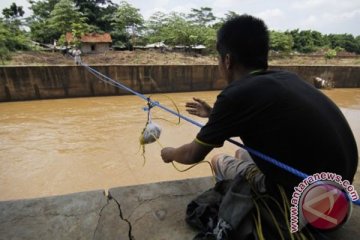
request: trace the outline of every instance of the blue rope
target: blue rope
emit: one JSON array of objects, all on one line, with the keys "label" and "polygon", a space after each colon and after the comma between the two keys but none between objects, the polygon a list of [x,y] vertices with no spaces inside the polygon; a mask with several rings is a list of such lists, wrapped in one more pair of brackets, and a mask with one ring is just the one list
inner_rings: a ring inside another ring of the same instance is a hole
[{"label": "blue rope", "polygon": [[[86,64],[82,63],[80,64],[88,70],[96,77],[102,81],[116,87],[120,88],[133,94],[149,102],[150,106],[155,106],[160,108],[194,125],[199,127],[203,127],[204,125],[183,115],[179,114],[179,113],[168,108],[162,105],[158,102],[150,99],[144,95],[135,91],[121,83],[114,80],[107,76],[92,68]],[[289,172],[302,179],[309,177],[310,175],[296,169],[273,158],[260,152],[249,147],[239,142],[232,139],[228,139],[227,141],[235,145],[244,149],[250,153],[288,172]],[[355,204],[360,206],[360,199],[351,202]]]}]

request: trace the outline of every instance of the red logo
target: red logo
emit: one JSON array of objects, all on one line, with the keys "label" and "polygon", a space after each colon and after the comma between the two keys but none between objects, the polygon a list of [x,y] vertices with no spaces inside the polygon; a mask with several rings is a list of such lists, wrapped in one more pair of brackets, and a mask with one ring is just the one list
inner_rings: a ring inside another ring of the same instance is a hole
[{"label": "red logo", "polygon": [[350,211],[350,204],[346,194],[337,187],[333,185],[329,184],[316,184],[306,191],[302,199],[302,210],[303,216],[307,222],[316,228],[326,230],[332,229],[344,223],[348,216]]}]

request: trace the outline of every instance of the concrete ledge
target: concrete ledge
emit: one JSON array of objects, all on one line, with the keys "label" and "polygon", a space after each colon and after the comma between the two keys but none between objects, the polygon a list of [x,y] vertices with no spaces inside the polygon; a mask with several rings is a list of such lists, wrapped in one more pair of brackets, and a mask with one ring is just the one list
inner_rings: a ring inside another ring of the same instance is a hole
[{"label": "concrete ledge", "polygon": [[51,197],[0,202],[0,240],[34,239],[38,240],[59,239],[107,239],[111,240],[132,239],[191,239],[195,233],[187,227],[184,221],[185,211],[187,203],[199,193],[204,191],[211,187],[213,183],[210,177],[187,180],[173,181],[134,186],[115,188],[109,190],[110,196],[106,196],[102,190]]},{"label": "concrete ledge", "polygon": [[168,182],[163,182],[152,184],[140,185],[133,187],[126,187],[114,188],[109,190],[109,195],[120,205],[123,218],[128,220],[131,224],[131,235],[136,239],[158,240],[163,239],[173,239],[175,240],[192,239],[196,233],[188,227],[184,221],[186,208],[187,204],[200,193],[212,187],[214,183],[211,178],[207,177],[194,179]]},{"label": "concrete ledge", "polygon": [[89,239],[93,238],[94,230],[98,224],[99,214],[101,210],[107,203],[107,198],[102,190],[97,191],[78,193],[61,196],[25,200],[21,200],[0,202],[0,239],[81,239]]},{"label": "concrete ledge", "polygon": [[[105,196],[102,190],[51,197],[0,202],[0,240],[16,239],[87,239],[122,240],[126,239],[139,240],[163,240],[193,239],[195,232],[187,226],[184,220],[186,207],[191,199],[214,185],[211,177],[200,178],[156,183],[133,186],[114,188],[109,190],[109,196]],[[360,239],[360,207],[354,206],[352,216],[347,224],[337,231],[328,234],[328,239]]]}]

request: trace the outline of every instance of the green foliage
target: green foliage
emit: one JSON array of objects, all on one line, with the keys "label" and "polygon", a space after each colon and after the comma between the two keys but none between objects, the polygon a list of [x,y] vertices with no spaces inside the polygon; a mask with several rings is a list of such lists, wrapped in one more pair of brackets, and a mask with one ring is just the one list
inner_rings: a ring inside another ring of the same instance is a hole
[{"label": "green foliage", "polygon": [[329,48],[335,49],[336,47],[340,47],[344,49],[349,52],[360,53],[360,44],[357,43],[353,35],[349,34],[336,34],[322,35],[320,32],[308,30],[304,31],[300,31],[297,29],[289,32],[293,36],[294,42],[294,50],[305,53],[313,52],[320,48],[326,48],[331,47]]},{"label": "green foliage", "polygon": [[191,13],[188,16],[188,18],[192,23],[204,26],[208,25],[215,20],[216,20],[216,18],[212,12],[212,8],[208,7],[202,7],[199,9],[194,9],[196,8],[191,9]]},{"label": "green foliage", "polygon": [[5,65],[5,61],[8,60],[10,60],[11,54],[10,56],[10,52],[3,42],[2,42],[0,38],[0,58],[2,65]]},{"label": "green foliage", "polygon": [[151,29],[147,31],[147,39],[150,43],[162,41],[169,45],[181,45],[188,46],[202,44],[212,49],[215,49],[216,39],[216,30],[211,27],[193,23],[192,19],[189,20],[186,15],[173,12],[167,15],[158,12],[152,15],[146,25],[147,27]]},{"label": "green foliage", "polygon": [[304,53],[308,53],[316,51],[316,46],[313,38],[312,31],[310,30],[303,31],[299,31],[299,29],[297,29],[289,32],[292,36],[294,43],[293,49],[300,52]]},{"label": "green foliage", "polygon": [[128,3],[124,1],[122,1],[116,11],[113,18],[113,24],[114,30],[112,33],[115,41],[120,41],[125,43],[128,45],[130,41],[133,46],[136,41],[136,37],[140,35],[140,31],[141,31],[143,27],[144,21],[139,9],[134,7]]},{"label": "green foliage", "polygon": [[82,36],[88,32],[89,32],[90,26],[82,22],[79,23],[73,23],[71,24],[72,34],[74,39],[73,44],[77,47],[79,47],[81,45],[81,41],[80,41]]},{"label": "green foliage", "polygon": [[168,23],[168,17],[165,13],[158,11],[153,14],[145,24],[146,29],[151,33],[157,32]]},{"label": "green foliage", "polygon": [[15,18],[22,17],[24,14],[25,13],[22,6],[17,6],[15,2],[13,2],[9,8],[4,8],[2,12],[5,18],[7,19],[11,18]]},{"label": "green foliage", "polygon": [[85,24],[85,22],[86,18],[77,10],[73,1],[71,0],[60,0],[54,7],[50,14],[49,23],[51,28],[57,29],[58,33],[64,34],[67,32],[72,32],[72,24]]},{"label": "green foliage", "polygon": [[30,9],[33,11],[33,15],[27,19],[28,26],[30,27],[30,31],[31,39],[38,42],[45,43],[52,43],[54,39],[58,39],[61,34],[58,30],[52,27],[49,22],[50,14],[53,10],[55,6],[60,0],[41,0],[37,1],[31,0],[28,2],[31,4]]},{"label": "green foliage", "polygon": [[50,13],[51,13],[55,6],[60,0],[29,0],[30,5],[31,4],[30,8],[33,12],[33,16],[32,14],[31,19],[42,20],[48,19],[50,17]]},{"label": "green foliage", "polygon": [[128,3],[124,1],[122,1],[119,6],[115,13],[115,15],[113,19],[114,21],[114,26],[118,29],[123,30],[123,29],[127,30],[130,28],[134,30],[139,29],[142,25],[144,21],[139,9],[134,7]]},{"label": "green foliage", "polygon": [[334,58],[337,56],[337,51],[334,49],[328,49],[330,50],[326,51],[324,56],[326,60],[326,61]]},{"label": "green foliage", "polygon": [[[188,46],[200,44],[205,45],[210,52],[215,51],[216,41],[216,32],[224,22],[240,15],[233,11],[228,12],[221,18],[217,18],[209,7],[192,8],[190,14],[174,13],[167,14],[160,12],[155,13],[145,22],[139,10],[124,0],[117,5],[110,0],[28,0],[34,14],[25,20],[30,29],[30,36],[32,40],[44,43],[51,43],[56,39],[60,39],[59,43],[65,43],[64,33],[72,32],[75,37],[75,44],[80,45],[79,40],[83,34],[90,32],[110,32],[113,39],[113,45],[124,45],[130,48],[135,44],[144,44],[162,41],[169,45],[183,45]],[[334,34],[324,35],[317,31],[296,29],[291,31],[282,32],[276,31],[270,31],[270,50],[288,53],[294,51],[305,53],[309,53],[323,49],[333,49],[338,52],[343,50],[360,54],[360,36],[355,37],[350,34]],[[2,37],[6,31],[6,38],[0,47],[3,56],[9,51],[29,48],[29,35],[21,30],[24,23],[22,17],[24,13],[23,7],[12,3],[9,7],[2,10],[5,19],[1,21]]]},{"label": "green foliage", "polygon": [[338,52],[342,52],[346,50],[345,49],[339,46],[337,46],[336,48],[335,46],[335,50],[338,54]]},{"label": "green foliage", "polygon": [[275,31],[271,31],[270,34],[270,49],[276,51],[286,52],[290,52],[292,49],[294,44],[292,36],[288,33],[277,32]]},{"label": "green foliage", "polygon": [[28,37],[24,31],[20,30],[20,28],[17,21],[10,21],[6,20],[4,21],[0,19],[0,58],[2,63],[4,64],[5,60],[9,60],[10,56],[10,52],[12,52],[18,50],[26,50],[30,49],[30,41]]},{"label": "green foliage", "polygon": [[330,34],[327,36],[331,45],[331,48],[341,47],[342,48],[349,52],[360,53],[360,46],[356,40],[353,35],[349,34]]},{"label": "green foliage", "polygon": [[225,14],[225,18],[224,21],[226,21],[230,20],[235,17],[238,17],[239,15],[239,14],[233,11],[227,11],[229,12]]},{"label": "green foliage", "polygon": [[59,38],[61,34],[58,30],[50,26],[50,24],[48,20],[38,20],[34,21],[31,21],[30,25],[29,23],[30,28],[30,32],[31,38],[34,41],[44,43],[52,43],[53,41],[54,40]]},{"label": "green foliage", "polygon": [[75,4],[78,9],[87,19],[86,23],[90,26],[96,31],[109,32],[113,30],[112,23],[112,17],[117,9],[118,5],[113,3],[111,0],[74,0]]},{"label": "green foliage", "polygon": [[66,38],[64,34],[60,36],[57,42],[57,44],[62,45],[67,45]]}]

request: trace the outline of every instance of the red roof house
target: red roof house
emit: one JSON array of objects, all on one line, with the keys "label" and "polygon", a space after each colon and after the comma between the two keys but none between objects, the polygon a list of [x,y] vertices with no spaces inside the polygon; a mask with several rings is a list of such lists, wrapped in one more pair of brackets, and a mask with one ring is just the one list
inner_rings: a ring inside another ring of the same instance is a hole
[{"label": "red roof house", "polygon": [[[81,44],[81,51],[84,53],[96,53],[108,51],[111,45],[112,41],[111,35],[108,33],[101,34],[97,33],[90,33],[82,36],[80,40]],[[68,32],[65,37],[68,44],[71,44],[74,40],[72,33]]]}]

